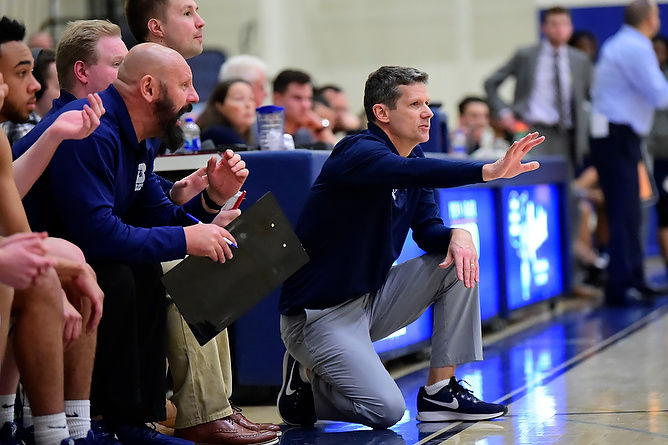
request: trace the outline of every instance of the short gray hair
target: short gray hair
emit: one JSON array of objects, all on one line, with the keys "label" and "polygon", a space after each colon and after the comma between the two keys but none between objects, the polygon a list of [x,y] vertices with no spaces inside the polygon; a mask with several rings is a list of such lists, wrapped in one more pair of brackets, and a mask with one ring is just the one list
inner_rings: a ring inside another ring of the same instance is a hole
[{"label": "short gray hair", "polygon": [[259,71],[266,74],[266,64],[258,57],[251,55],[243,54],[245,55],[237,55],[230,58],[222,65],[219,74],[219,81],[222,81],[234,78],[238,78],[250,83],[257,81]]},{"label": "short gray hair", "polygon": [[649,16],[652,10],[652,7],[656,5],[655,0],[636,0],[628,4],[624,12],[624,22],[633,27],[637,27],[645,21]]},{"label": "short gray hair", "polygon": [[417,83],[427,83],[428,79],[428,74],[415,68],[394,66],[383,66],[370,74],[365,84],[364,95],[364,106],[367,119],[370,123],[376,121],[373,111],[374,104],[382,104],[386,105],[391,109],[396,108],[397,99],[402,95],[398,85],[411,85]]}]

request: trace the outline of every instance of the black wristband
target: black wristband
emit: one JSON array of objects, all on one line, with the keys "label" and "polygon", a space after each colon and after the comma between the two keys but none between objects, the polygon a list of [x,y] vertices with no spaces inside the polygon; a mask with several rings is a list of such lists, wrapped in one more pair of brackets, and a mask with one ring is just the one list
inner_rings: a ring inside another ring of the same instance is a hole
[{"label": "black wristband", "polygon": [[211,199],[207,192],[206,187],[202,192],[202,196],[207,207],[213,210],[220,211],[222,207],[222,205],[218,205],[216,202]]}]

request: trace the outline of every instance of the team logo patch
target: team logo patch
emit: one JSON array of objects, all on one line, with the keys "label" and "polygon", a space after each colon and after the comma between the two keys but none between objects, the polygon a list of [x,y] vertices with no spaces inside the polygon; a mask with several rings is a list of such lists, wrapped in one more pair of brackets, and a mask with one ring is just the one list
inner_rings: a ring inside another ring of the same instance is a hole
[{"label": "team logo patch", "polygon": [[141,162],[138,166],[138,170],[135,185],[135,191],[140,191],[142,188],[145,180],[146,164]]}]

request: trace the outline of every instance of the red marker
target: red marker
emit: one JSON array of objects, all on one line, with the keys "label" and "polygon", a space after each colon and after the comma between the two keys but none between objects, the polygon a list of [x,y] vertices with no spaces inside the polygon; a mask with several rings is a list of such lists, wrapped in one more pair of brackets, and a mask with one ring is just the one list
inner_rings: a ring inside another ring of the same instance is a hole
[{"label": "red marker", "polygon": [[242,191],[241,194],[235,203],[232,209],[238,209],[241,203],[245,197],[246,193],[246,191]]}]

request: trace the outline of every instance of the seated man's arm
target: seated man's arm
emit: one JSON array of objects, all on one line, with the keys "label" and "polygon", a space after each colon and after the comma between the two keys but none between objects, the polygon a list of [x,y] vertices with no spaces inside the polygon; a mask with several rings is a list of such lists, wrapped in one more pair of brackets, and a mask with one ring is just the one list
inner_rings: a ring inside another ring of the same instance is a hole
[{"label": "seated man's arm", "polygon": [[[53,157],[50,168],[48,196],[40,196],[39,205],[47,205],[50,199],[60,222],[64,227],[68,238],[81,248],[89,259],[101,258],[131,261],[160,261],[181,258],[186,254],[185,236],[182,227],[138,227],[130,225],[120,219],[137,196],[116,196],[115,182],[122,180],[117,171],[122,160],[114,143],[97,132],[83,141],[65,141]],[[163,200],[167,199],[156,184],[158,194]],[[131,173],[134,180],[136,170]],[[170,203],[173,208],[178,208]]]},{"label": "seated man's arm", "polygon": [[7,235],[19,232],[27,232],[31,230],[14,180],[12,169],[12,158],[10,146],[4,131],[0,128],[0,196],[3,196],[0,200],[0,235]]},{"label": "seated man's arm", "polygon": [[[137,165],[132,165],[132,172],[119,173],[130,166],[110,136],[97,132],[83,141],[65,141],[53,157],[49,178],[50,186],[47,196],[42,196],[40,204],[50,203],[59,217],[58,224],[63,225],[69,239],[79,246],[89,259],[108,259],[132,262],[159,262],[182,258],[187,254],[207,256],[215,261],[223,262],[233,256],[225,238],[234,242],[232,235],[221,227],[211,224],[198,224],[184,228],[185,210],[168,201],[156,181],[146,181],[140,190],[134,190]],[[135,218],[143,217],[142,225],[130,224],[125,220],[130,207],[134,207]],[[143,200],[147,207],[139,209],[135,200]],[[123,186],[115,187],[116,181],[130,181]],[[119,163],[125,163],[125,167],[119,167]]]},{"label": "seated man's arm", "polygon": [[[217,205],[221,205],[234,196],[240,189],[248,175],[248,169],[240,156],[231,150],[226,150],[219,161],[215,155],[209,159],[206,166],[199,169],[190,175],[174,184],[170,193],[173,202],[182,206],[182,210],[176,210],[172,203],[158,195],[165,192],[165,186],[167,182],[152,171],[146,172],[146,180],[138,200],[133,206],[132,217],[139,225],[152,225],[156,223],[187,226],[192,224],[192,220],[187,217],[184,212],[191,214],[204,223],[212,222],[219,211],[207,206],[201,193],[206,187],[208,196]],[[190,196],[190,200],[184,203],[180,201]],[[232,215],[228,214],[223,220]],[[163,220],[156,220],[159,216]]]},{"label": "seated man's arm", "polygon": [[82,308],[85,299],[90,303],[90,314],[86,328],[89,333],[94,331],[102,317],[103,299],[104,295],[98,284],[95,272],[86,262],[82,250],[70,242],[59,238],[46,238],[45,243],[48,256],[53,259],[54,267],[67,296],[67,303],[64,302],[65,326],[64,341],[68,343],[78,337],[81,330],[81,316],[73,312],[83,313]]},{"label": "seated man's arm", "polygon": [[25,289],[33,285],[36,278],[44,274],[55,262],[50,258],[46,256],[46,247],[43,240],[47,237],[46,233],[18,233],[7,237],[0,237],[0,282],[16,289]]}]

